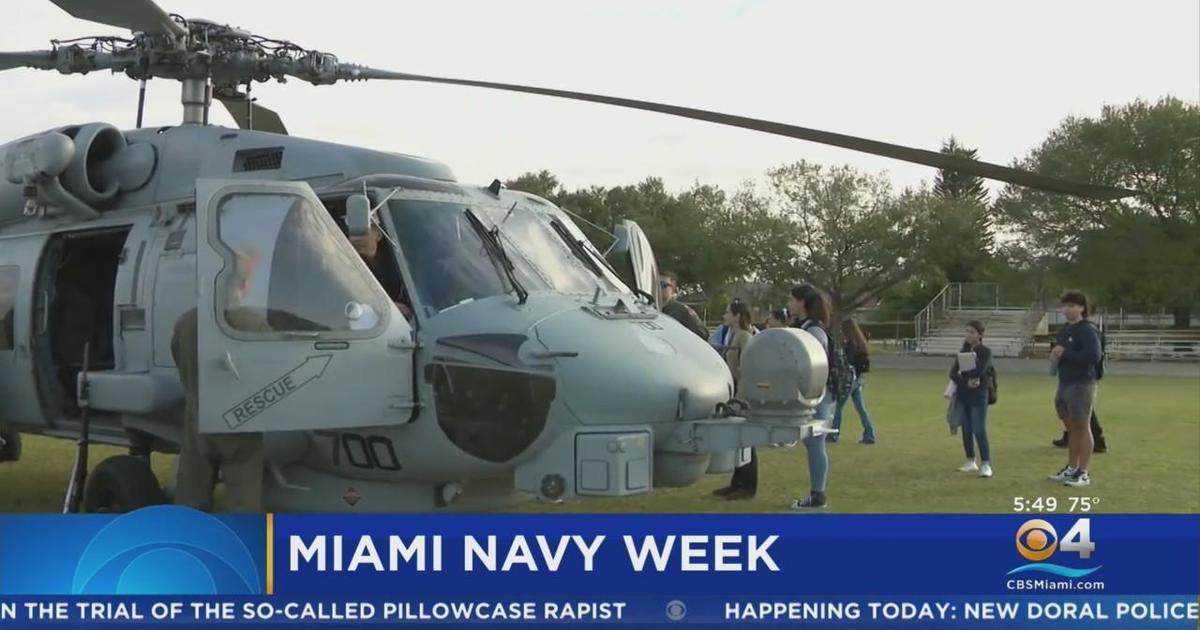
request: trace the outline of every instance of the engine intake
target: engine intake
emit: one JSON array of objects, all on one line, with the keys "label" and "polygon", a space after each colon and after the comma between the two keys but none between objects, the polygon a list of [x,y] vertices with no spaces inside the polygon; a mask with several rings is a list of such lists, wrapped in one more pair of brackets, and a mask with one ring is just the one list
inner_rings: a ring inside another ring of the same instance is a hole
[{"label": "engine intake", "polygon": [[0,147],[4,178],[0,183],[0,223],[47,211],[68,214],[79,219],[91,219],[110,206],[121,192],[135,191],[147,184],[156,166],[157,156],[153,145],[143,143],[129,144],[122,132],[110,125],[100,122],[57,129],[23,138]]},{"label": "engine intake", "polygon": [[75,157],[61,177],[64,188],[90,206],[103,210],[121,192],[127,192],[139,189],[148,181],[156,165],[156,154],[152,145],[142,143],[130,145],[120,130],[108,124],[94,123],[62,129],[61,133],[73,139],[76,148]]}]

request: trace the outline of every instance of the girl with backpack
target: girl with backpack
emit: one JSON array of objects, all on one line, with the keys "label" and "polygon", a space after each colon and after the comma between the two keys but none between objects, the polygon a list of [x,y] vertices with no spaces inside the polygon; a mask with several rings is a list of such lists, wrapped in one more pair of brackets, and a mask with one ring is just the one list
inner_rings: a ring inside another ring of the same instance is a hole
[{"label": "girl with backpack", "polygon": [[[744,351],[754,333],[749,306],[744,302],[737,299],[728,305],[723,315],[723,322],[730,332],[728,342],[721,351],[733,377],[736,391],[741,375],[741,362]],[[735,469],[729,485],[714,491],[714,495],[723,497],[727,500],[741,500],[754,498],[757,490],[757,452],[752,446],[750,461]]]},{"label": "girl with backpack", "polygon": [[[828,330],[830,312],[828,300],[823,293],[811,285],[806,284],[792,288],[788,311],[793,317],[793,326],[811,333],[828,353],[832,342]],[[797,499],[790,505],[793,510],[802,511],[827,507],[826,487],[829,465],[824,435],[810,437],[803,440],[807,454],[811,488],[808,496]],[[815,420],[832,420],[836,393],[830,390],[828,378],[824,395],[815,409]]]},{"label": "girl with backpack", "polygon": [[[965,473],[978,472],[979,477],[992,478],[993,472],[990,460],[990,447],[986,429],[986,424],[992,375],[992,353],[983,343],[984,326],[980,321],[972,320],[966,326],[963,345],[960,354],[973,354],[973,367],[966,370],[960,369],[960,359],[956,358],[950,370],[949,376],[954,386],[952,395],[956,410],[961,416],[962,425],[961,430],[966,461],[958,470]],[[976,461],[976,443],[979,451],[979,462]]]},{"label": "girl with backpack", "polygon": [[[875,430],[872,423],[863,398],[863,391],[866,373],[870,370],[869,349],[868,342],[856,322],[851,318],[845,318],[841,325],[845,354],[854,370],[854,381],[850,391],[849,398],[853,403],[858,414],[863,428],[863,434],[859,444],[871,445],[876,442]],[[837,400],[832,427],[840,431],[846,400]],[[841,433],[835,433],[828,436],[827,441],[837,442]]]}]

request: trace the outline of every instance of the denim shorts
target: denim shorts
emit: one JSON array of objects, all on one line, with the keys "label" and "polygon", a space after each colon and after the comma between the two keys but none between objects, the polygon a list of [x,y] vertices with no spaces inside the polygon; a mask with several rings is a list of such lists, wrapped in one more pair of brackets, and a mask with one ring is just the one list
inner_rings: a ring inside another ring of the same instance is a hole
[{"label": "denim shorts", "polygon": [[1062,420],[1081,420],[1086,421],[1090,419],[1097,395],[1097,383],[1093,381],[1074,383],[1060,383],[1055,396],[1055,406],[1058,417]]}]

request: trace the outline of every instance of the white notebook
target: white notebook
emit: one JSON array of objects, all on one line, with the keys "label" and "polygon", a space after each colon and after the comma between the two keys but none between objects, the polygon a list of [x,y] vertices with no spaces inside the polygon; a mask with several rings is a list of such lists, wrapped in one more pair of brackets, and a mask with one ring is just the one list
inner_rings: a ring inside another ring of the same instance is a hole
[{"label": "white notebook", "polygon": [[974,352],[958,352],[958,364],[960,372],[970,371],[976,368],[976,356]]}]

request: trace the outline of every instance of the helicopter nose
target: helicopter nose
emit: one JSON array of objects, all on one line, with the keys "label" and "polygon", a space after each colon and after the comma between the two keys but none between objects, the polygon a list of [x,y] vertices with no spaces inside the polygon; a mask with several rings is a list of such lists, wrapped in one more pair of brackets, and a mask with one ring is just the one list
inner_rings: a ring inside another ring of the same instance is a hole
[{"label": "helicopter nose", "polygon": [[586,425],[606,424],[655,423],[709,417],[717,404],[728,400],[733,394],[732,378],[724,362],[709,344],[668,316],[660,315],[653,319],[608,320],[582,309],[565,312],[535,325],[536,336],[552,355],[558,356],[558,398]]}]

